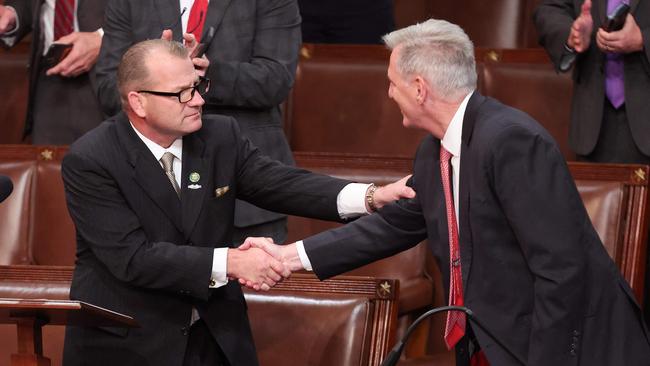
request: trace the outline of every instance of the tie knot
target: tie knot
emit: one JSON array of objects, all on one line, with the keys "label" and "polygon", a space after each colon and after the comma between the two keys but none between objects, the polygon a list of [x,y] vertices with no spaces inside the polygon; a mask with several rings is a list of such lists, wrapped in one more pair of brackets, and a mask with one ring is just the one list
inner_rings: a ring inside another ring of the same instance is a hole
[{"label": "tie knot", "polygon": [[452,156],[452,154],[448,151],[441,145],[440,148],[440,161],[442,162],[446,162],[450,160]]},{"label": "tie knot", "polygon": [[173,161],[175,157],[172,153],[168,152],[165,152],[161,158],[160,160],[163,166],[164,171],[167,172],[173,172]]}]

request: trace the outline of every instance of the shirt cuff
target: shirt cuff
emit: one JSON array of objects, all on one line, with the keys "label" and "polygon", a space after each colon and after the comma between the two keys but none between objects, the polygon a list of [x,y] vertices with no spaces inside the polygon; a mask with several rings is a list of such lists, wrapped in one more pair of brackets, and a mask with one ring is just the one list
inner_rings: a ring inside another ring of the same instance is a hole
[{"label": "shirt cuff", "polygon": [[225,285],[228,283],[227,274],[227,252],[229,248],[215,248],[214,251],[212,269],[212,274],[209,287],[212,288],[217,288]]},{"label": "shirt cuff", "polygon": [[16,38],[17,37],[13,36],[18,30],[20,25],[20,21],[16,11],[12,6],[4,6],[14,12],[15,16],[15,23],[16,23],[13,29],[0,35],[0,38],[2,38],[2,42],[5,43],[6,46],[11,47],[16,43]]},{"label": "shirt cuff", "polygon": [[101,37],[103,38],[104,34],[103,28],[100,28],[96,30],[96,34],[97,32],[100,36]]},{"label": "shirt cuff", "polygon": [[302,240],[296,242],[296,247],[298,254],[299,258],[304,269],[308,271],[312,271],[312,268],[311,263],[306,253],[303,242]]},{"label": "shirt cuff", "polygon": [[343,188],[339,193],[337,197],[337,207],[339,215],[342,219],[355,218],[369,213],[366,208],[365,195],[370,184],[354,183],[350,183]]}]

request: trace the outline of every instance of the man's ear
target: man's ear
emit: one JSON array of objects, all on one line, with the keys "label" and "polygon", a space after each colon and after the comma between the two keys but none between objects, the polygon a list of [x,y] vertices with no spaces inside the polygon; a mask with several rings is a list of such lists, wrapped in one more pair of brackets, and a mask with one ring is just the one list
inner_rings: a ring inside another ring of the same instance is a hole
[{"label": "man's ear", "polygon": [[414,85],[416,92],[416,99],[418,103],[418,104],[422,104],[427,100],[428,94],[428,83],[420,76],[416,76],[414,79]]},{"label": "man's ear", "polygon": [[147,101],[141,94],[134,91],[130,91],[127,96],[129,107],[138,117],[142,118],[146,118],[146,109],[145,109]]}]

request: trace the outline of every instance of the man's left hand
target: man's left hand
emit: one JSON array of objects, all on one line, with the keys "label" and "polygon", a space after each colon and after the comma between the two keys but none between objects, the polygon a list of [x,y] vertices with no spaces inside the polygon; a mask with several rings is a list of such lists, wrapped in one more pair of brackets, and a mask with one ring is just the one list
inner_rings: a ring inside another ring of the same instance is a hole
[{"label": "man's left hand", "polygon": [[400,199],[405,198],[409,199],[415,197],[416,195],[415,191],[410,187],[406,186],[406,183],[411,176],[412,175],[408,175],[397,181],[392,183],[385,186],[378,187],[374,194],[374,203],[377,209],[381,208],[385,205]]},{"label": "man's left hand", "polygon": [[[198,75],[204,77],[209,66],[210,62],[204,54],[202,57],[195,57],[191,58]],[[199,44],[196,40],[195,36],[190,33],[183,33],[183,44],[188,51],[190,57],[198,46]],[[173,32],[169,29],[165,29],[161,35],[161,39],[169,41],[173,41]]]},{"label": "man's left hand", "polygon": [[600,50],[607,53],[620,53],[624,54],[643,50],[643,39],[641,31],[633,16],[628,13],[624,26],[620,31],[608,32],[601,28],[598,31],[596,35],[596,42]]},{"label": "man's left hand", "polygon": [[67,56],[60,62],[45,73],[49,76],[56,75],[60,75],[66,77],[75,77],[89,71],[95,64],[99,55],[102,38],[101,33],[97,32],[74,32],[63,37],[56,41],[56,43],[68,44],[72,44],[72,48]]}]

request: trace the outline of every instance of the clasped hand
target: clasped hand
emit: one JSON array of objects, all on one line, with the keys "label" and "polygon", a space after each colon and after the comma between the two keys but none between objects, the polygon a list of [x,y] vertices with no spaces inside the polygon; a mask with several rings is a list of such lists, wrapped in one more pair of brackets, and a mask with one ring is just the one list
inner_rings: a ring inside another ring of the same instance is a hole
[{"label": "clasped hand", "polygon": [[[292,272],[299,270],[303,268],[297,253],[295,243],[281,246],[274,243],[271,238],[257,237],[249,237],[244,242],[237,250],[232,250],[232,252],[238,252],[236,255],[241,257],[250,255],[250,265],[238,274],[232,273],[228,271],[230,276],[238,279],[241,284],[255,290],[268,290],[278,282],[284,278],[288,278]],[[230,269],[230,265],[230,253],[228,264]]]}]

